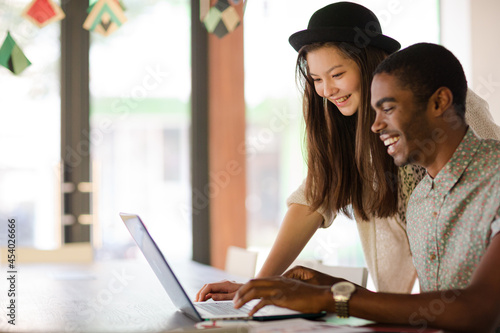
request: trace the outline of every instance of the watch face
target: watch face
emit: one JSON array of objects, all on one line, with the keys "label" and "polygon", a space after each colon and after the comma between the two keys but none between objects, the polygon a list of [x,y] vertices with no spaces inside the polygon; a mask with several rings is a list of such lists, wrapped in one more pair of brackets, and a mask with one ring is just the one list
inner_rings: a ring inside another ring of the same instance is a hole
[{"label": "watch face", "polygon": [[340,282],[333,285],[332,288],[331,288],[334,295],[345,295],[347,296],[351,294],[355,291],[355,287],[352,283],[343,281],[345,282]]}]

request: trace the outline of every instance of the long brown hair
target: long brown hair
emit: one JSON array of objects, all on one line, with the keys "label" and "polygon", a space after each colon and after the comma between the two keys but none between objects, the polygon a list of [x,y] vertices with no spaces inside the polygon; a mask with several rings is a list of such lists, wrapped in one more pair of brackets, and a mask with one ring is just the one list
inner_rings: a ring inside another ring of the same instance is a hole
[{"label": "long brown hair", "polygon": [[[394,215],[397,211],[397,168],[379,138],[371,130],[375,115],[370,106],[372,74],[377,66],[387,55],[384,51],[374,47],[358,48],[349,43],[329,43],[316,43],[304,46],[299,52],[296,69],[296,76],[303,89],[303,109],[306,127],[307,162],[308,168],[305,195],[313,210],[320,208],[343,213],[352,217],[349,208],[351,204],[356,216],[367,221],[369,216],[386,217]],[[333,103],[321,97],[316,93],[313,80],[309,74],[306,58],[307,53],[322,47],[335,47],[346,57],[355,61],[361,72],[361,98],[358,110],[353,116],[344,116]]]}]

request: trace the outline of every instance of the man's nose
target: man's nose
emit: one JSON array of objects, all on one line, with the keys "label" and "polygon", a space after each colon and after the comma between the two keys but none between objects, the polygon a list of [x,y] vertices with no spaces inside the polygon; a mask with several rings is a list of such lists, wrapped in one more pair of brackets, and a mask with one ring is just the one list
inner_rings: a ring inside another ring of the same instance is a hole
[{"label": "man's nose", "polygon": [[378,133],[385,128],[385,123],[382,118],[383,118],[383,115],[382,117],[378,111],[376,114],[376,116],[374,122],[371,127],[372,132],[377,133]]}]

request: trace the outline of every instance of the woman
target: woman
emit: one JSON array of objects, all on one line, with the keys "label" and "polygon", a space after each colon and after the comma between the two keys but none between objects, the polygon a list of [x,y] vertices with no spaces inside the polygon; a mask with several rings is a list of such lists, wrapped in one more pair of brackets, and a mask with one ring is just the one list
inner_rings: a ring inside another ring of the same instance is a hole
[{"label": "woman", "polygon": [[[371,11],[360,5],[347,2],[340,2],[331,4],[315,12],[310,19],[307,29],[293,34],[288,41],[298,51],[297,74],[304,90],[303,105],[307,137],[308,161],[308,172],[306,180],[287,200],[288,209],[273,247],[258,276],[260,278],[282,274],[296,258],[318,228],[330,226],[338,212],[349,214],[352,206],[368,268],[378,291],[405,293],[410,293],[417,276],[412,261],[405,229],[406,223],[405,218],[406,204],[414,188],[424,175],[424,169],[414,166],[396,167],[381,141],[370,129],[376,116],[370,107],[370,87],[373,71],[383,59],[400,48],[400,44],[392,38],[383,35],[378,19]],[[482,137],[500,139],[500,129],[492,121],[486,102],[469,90],[467,96],[467,122]],[[197,300],[202,301],[211,298],[215,300],[231,299],[241,285],[227,282],[206,284],[197,294]]]}]

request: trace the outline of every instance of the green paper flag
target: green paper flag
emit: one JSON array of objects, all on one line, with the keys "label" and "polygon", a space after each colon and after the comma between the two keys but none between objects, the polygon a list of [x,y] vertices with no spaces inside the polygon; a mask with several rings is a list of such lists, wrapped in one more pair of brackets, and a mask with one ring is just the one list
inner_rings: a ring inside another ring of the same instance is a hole
[{"label": "green paper flag", "polygon": [[104,36],[107,36],[117,30],[127,19],[123,12],[123,7],[120,1],[114,0],[99,0],[88,8],[91,10],[83,25],[86,30],[98,32]]},{"label": "green paper flag", "polygon": [[229,4],[228,0],[219,0],[208,12],[204,17],[203,22],[208,32],[217,35],[220,39],[234,30],[240,24],[240,20],[239,16],[234,7]]},{"label": "green paper flag", "polygon": [[8,69],[12,72],[17,75],[21,73],[26,68],[32,64],[26,57],[22,51],[11,36],[9,32],[7,32],[7,36],[5,40],[0,49],[0,64]]},{"label": "green paper flag", "polygon": [[[93,7],[98,1],[99,0],[89,0],[89,6],[87,10],[87,13],[89,13],[91,12]],[[116,2],[122,9],[124,12],[126,9],[126,8],[121,0],[115,0]]]}]

